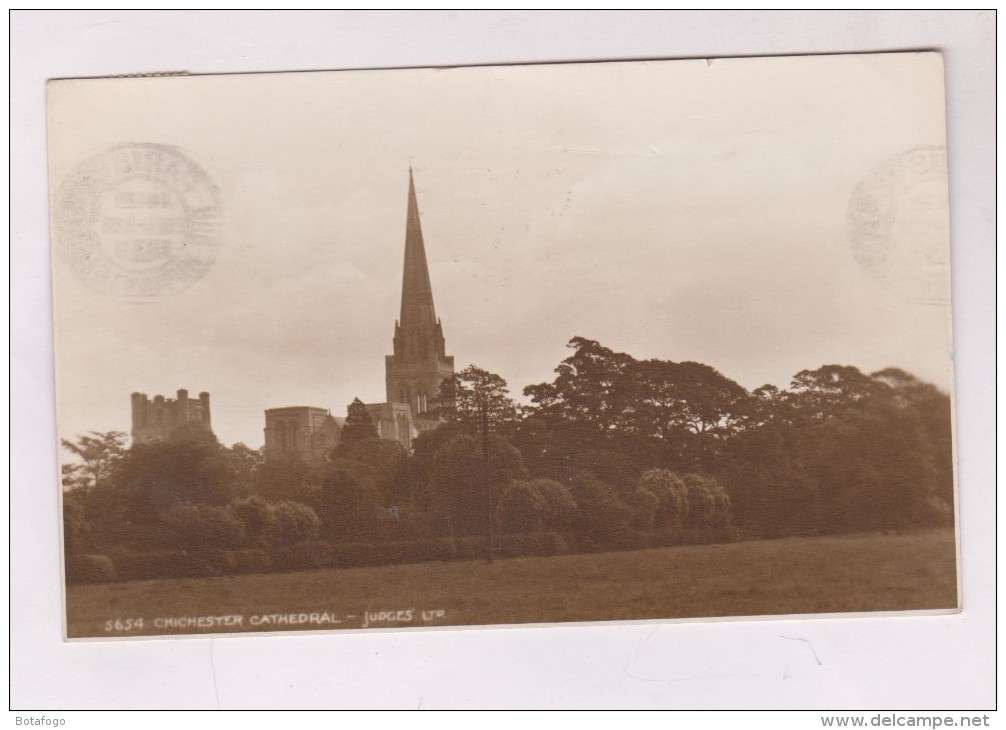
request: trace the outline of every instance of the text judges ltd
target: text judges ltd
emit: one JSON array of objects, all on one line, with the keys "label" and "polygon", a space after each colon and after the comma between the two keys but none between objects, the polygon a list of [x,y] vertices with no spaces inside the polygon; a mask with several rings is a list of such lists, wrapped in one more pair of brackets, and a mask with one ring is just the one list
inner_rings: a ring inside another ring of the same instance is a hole
[{"label": "text judges ltd", "polygon": [[410,624],[418,620],[428,622],[443,618],[447,612],[441,609],[430,609],[417,610],[412,608],[400,610],[365,611],[360,614],[342,616],[328,612],[240,615],[156,617],[151,621],[140,618],[121,618],[105,621],[105,632],[118,632],[141,631],[151,626],[156,630],[195,629],[227,629],[266,628],[284,626],[337,626],[346,623],[366,628],[376,625],[388,626]]}]

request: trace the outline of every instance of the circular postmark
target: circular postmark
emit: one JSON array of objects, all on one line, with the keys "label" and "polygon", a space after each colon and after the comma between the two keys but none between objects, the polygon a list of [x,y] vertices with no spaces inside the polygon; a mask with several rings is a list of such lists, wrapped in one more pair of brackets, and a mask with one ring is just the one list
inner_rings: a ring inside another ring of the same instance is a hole
[{"label": "circular postmark", "polygon": [[920,146],[890,158],[873,170],[854,190],[847,209],[848,232],[853,255],[862,268],[903,298],[920,303],[944,304],[949,301],[950,268],[949,263],[949,216],[946,148],[942,146]]},{"label": "circular postmark", "polygon": [[127,300],[148,301],[178,294],[203,277],[215,261],[219,215],[219,192],[205,171],[174,146],[149,143],[132,143],[115,146],[92,156],[76,167],[57,189],[53,202],[53,234],[57,254],[90,289]]}]

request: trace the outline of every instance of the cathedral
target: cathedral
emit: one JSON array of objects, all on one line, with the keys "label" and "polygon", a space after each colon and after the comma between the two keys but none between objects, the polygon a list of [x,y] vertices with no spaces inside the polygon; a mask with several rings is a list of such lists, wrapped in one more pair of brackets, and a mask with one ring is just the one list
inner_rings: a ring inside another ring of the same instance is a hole
[{"label": "cathedral", "polygon": [[[397,441],[410,450],[413,439],[423,431],[435,428],[441,423],[435,416],[441,383],[454,374],[454,357],[446,354],[442,324],[436,316],[413,176],[410,167],[400,316],[395,324],[392,354],[385,356],[386,402],[365,404],[380,438]],[[333,417],[327,409],[308,406],[294,406],[265,410],[265,452],[267,457],[295,456],[309,462],[323,460],[330,449],[337,445],[344,419]]]}]

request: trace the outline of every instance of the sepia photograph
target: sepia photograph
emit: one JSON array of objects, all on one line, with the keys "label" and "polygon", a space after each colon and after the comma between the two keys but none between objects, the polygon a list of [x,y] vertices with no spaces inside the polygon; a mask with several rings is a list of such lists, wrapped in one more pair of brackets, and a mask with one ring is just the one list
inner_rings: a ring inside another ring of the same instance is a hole
[{"label": "sepia photograph", "polygon": [[950,294],[950,230],[943,57],[937,51],[311,72],[60,79],[47,83],[46,111],[58,437],[65,639],[88,639],[611,622],[951,613],[960,610]]}]

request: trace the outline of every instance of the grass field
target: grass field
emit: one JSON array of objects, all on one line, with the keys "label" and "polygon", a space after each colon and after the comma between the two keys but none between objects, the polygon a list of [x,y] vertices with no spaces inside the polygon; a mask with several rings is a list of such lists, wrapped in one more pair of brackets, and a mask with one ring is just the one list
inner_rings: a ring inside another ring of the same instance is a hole
[{"label": "grass field", "polygon": [[877,611],[952,608],[957,606],[954,532],[941,530],[914,534],[795,538],[716,545],[674,547],[629,552],[499,560],[491,565],[477,562],[439,563],[311,572],[71,586],[66,590],[68,637],[89,637],[253,631],[319,630],[396,626],[463,625]]}]

